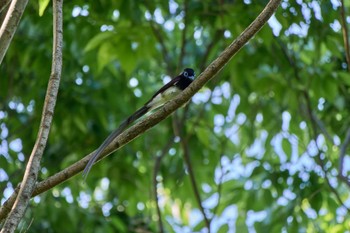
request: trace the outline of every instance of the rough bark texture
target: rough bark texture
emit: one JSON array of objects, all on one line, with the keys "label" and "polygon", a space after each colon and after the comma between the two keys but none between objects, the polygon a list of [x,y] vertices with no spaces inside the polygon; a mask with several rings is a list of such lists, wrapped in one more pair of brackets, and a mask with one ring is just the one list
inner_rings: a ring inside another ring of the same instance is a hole
[{"label": "rough bark texture", "polygon": [[7,218],[1,231],[2,233],[13,232],[15,231],[25,212],[33,192],[36,186],[37,176],[40,169],[40,162],[45,148],[49,133],[54,111],[60,81],[62,66],[62,42],[63,44],[62,6],[63,0],[53,0],[54,17],[53,40],[54,38],[53,48],[52,69],[44,104],[39,132],[25,171],[24,177],[20,186],[17,197]]}]

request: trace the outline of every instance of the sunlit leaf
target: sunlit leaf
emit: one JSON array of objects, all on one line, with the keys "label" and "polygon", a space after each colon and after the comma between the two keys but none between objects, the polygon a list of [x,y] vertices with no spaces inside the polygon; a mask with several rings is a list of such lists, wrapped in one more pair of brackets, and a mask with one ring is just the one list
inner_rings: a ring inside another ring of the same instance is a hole
[{"label": "sunlit leaf", "polygon": [[39,5],[39,16],[42,16],[43,15],[45,10],[50,2],[50,0],[40,0],[38,1]]}]

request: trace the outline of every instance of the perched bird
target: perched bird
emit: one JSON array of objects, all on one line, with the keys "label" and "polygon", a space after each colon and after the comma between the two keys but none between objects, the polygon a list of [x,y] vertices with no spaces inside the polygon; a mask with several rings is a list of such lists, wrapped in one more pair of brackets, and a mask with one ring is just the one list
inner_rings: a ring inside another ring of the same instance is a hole
[{"label": "perched bird", "polygon": [[147,113],[163,105],[167,102],[173,98],[190,85],[193,80],[194,80],[195,74],[194,70],[190,68],[185,68],[183,72],[179,75],[166,84],[154,94],[150,100],[144,104],[144,106],[139,109],[120,124],[120,126],[110,134],[95,152],[87,164],[83,172],[84,180],[86,178],[93,165],[107,146],[119,135],[131,124],[138,119]]}]

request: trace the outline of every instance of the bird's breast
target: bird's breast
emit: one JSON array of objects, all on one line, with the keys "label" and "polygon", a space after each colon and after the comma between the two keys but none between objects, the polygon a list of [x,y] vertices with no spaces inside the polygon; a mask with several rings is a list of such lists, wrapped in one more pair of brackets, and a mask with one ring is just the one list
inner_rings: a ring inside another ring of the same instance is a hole
[{"label": "bird's breast", "polygon": [[173,86],[171,87],[170,87],[163,92],[158,94],[158,95],[153,98],[153,100],[147,105],[152,109],[154,109],[159,107],[165,103],[171,100],[172,99],[182,91],[178,88],[179,87]]}]

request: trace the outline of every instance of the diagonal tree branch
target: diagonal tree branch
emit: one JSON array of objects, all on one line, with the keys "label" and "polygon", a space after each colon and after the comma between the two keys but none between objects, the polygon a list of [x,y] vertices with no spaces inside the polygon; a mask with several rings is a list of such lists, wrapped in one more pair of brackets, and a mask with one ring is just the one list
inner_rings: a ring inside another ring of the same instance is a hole
[{"label": "diagonal tree branch", "polygon": [[[141,120],[116,138],[105,150],[102,154],[101,159],[116,150],[138,137],[141,134],[169,116],[173,112],[184,104],[210,80],[221,70],[242,47],[261,29],[276,10],[282,0],[270,0],[266,6],[256,19],[241,33],[239,37],[235,40],[221,53],[219,57],[212,62],[198,77],[191,85],[175,98],[164,105],[163,107],[153,114]],[[46,191],[59,184],[62,183],[83,170],[93,153],[91,153],[79,161],[43,181],[38,183],[32,195],[34,196]],[[15,192],[0,209],[0,219],[7,215],[6,210],[14,204],[10,201],[14,201],[16,194]]]},{"label": "diagonal tree branch", "polygon": [[40,162],[45,148],[51,125],[60,81],[62,66],[62,49],[63,41],[62,8],[63,0],[53,0],[53,19],[54,23],[53,34],[53,49],[52,68],[44,105],[40,126],[37,139],[28,162],[22,182],[15,202],[5,222],[1,233],[10,232],[14,232],[16,229],[25,212],[33,192],[36,186],[37,176],[40,169]]},{"label": "diagonal tree branch", "polygon": [[[23,13],[28,2],[28,0],[13,0],[10,5],[3,23],[2,24],[0,30],[0,64],[1,64],[4,57],[10,44],[12,39],[20,20]],[[4,4],[5,8],[7,4]]]}]

